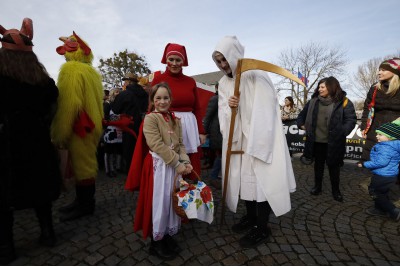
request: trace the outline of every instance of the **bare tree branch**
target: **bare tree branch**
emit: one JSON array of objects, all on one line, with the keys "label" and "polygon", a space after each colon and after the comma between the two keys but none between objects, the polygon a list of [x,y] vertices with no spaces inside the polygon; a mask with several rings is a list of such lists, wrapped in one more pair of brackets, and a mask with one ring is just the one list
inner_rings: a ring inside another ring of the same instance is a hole
[{"label": "bare tree branch", "polygon": [[344,68],[347,64],[346,51],[339,47],[328,47],[327,45],[323,45],[319,43],[310,42],[309,44],[303,45],[296,49],[292,48],[282,51],[279,58],[279,65],[297,74],[298,70],[308,80],[308,84],[307,88],[299,87],[289,80],[283,77],[278,83],[277,87],[281,90],[287,89],[291,91],[294,99],[300,106],[304,106],[307,101],[310,92],[321,78],[328,76],[339,76],[345,73]]}]

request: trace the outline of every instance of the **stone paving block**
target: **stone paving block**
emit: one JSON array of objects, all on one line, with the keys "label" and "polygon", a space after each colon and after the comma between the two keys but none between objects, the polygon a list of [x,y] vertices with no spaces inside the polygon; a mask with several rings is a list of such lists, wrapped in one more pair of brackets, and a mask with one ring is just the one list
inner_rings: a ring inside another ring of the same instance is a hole
[{"label": "stone paving block", "polygon": [[147,248],[144,250],[140,250],[136,252],[131,254],[130,256],[131,256],[138,261],[141,261],[149,256],[149,253]]},{"label": "stone paving block", "polygon": [[210,250],[216,247],[216,243],[212,240],[207,239],[209,240],[205,241],[204,242],[204,246],[205,246],[207,250]]},{"label": "stone paving block", "polygon": [[259,255],[256,249],[255,248],[251,248],[249,249],[243,249],[242,252],[249,260],[251,260],[258,256]]},{"label": "stone paving block", "polygon": [[226,243],[225,239],[221,238],[218,238],[214,239],[214,240],[217,246],[221,246],[226,244]]},{"label": "stone paving block", "polygon": [[103,244],[99,243],[93,243],[95,244],[91,245],[85,249],[88,251],[91,253],[92,253],[98,250],[102,247],[103,247]]},{"label": "stone paving block", "polygon": [[306,246],[306,249],[311,255],[316,256],[322,255],[321,251],[319,249],[315,248],[307,248]]},{"label": "stone paving block", "polygon": [[[126,257],[128,258],[124,258],[119,264],[121,266],[131,266],[140,265],[144,266],[146,264],[140,263],[138,263],[138,261],[131,257]],[[147,261],[148,264],[146,265],[151,265],[151,263]]]},{"label": "stone paving block", "polygon": [[290,244],[298,244],[300,243],[298,239],[295,235],[286,235],[287,242]]},{"label": "stone paving block", "polygon": [[203,245],[205,244],[196,244],[198,245],[190,246],[190,250],[192,251],[194,255],[200,255],[209,250],[207,250],[207,248]]},{"label": "stone paving block", "polygon": [[280,245],[280,248],[282,252],[289,252],[293,251],[291,246],[289,245],[284,244]]},{"label": "stone paving block", "polygon": [[32,261],[32,265],[46,265],[46,261],[51,258],[51,255],[46,253],[43,253],[35,257]]},{"label": "stone paving block", "polygon": [[274,237],[274,242],[278,244],[288,244],[286,237],[282,236],[283,237]]},{"label": "stone paving block", "polygon": [[105,257],[107,257],[111,255],[112,254],[117,251],[117,248],[112,245],[107,245],[103,247],[98,250],[99,253]]},{"label": "stone paving block", "polygon": [[289,262],[292,262],[294,260],[299,259],[298,254],[299,253],[293,252],[286,252],[284,253],[287,258],[288,258]]},{"label": "stone paving block", "polygon": [[388,261],[380,259],[371,259],[371,260],[373,263],[373,265],[380,266],[387,266],[391,264],[388,262]]},{"label": "stone paving block", "polygon": [[185,265],[190,266],[199,266],[201,265],[198,260],[197,258],[192,258],[194,259],[191,259],[185,263]]},{"label": "stone paving block", "polygon": [[104,261],[104,265],[109,266],[115,266],[119,265],[120,261],[121,263],[121,258],[120,258],[116,255],[112,255],[110,256],[105,258]]},{"label": "stone paving block", "polygon": [[268,248],[270,249],[271,253],[277,253],[281,251],[279,246],[277,244],[273,243],[267,243]]},{"label": "stone paving block", "polygon": [[330,262],[339,261],[339,260],[335,253],[334,253],[330,251],[321,251],[323,255],[326,259],[326,260]]},{"label": "stone paving block", "polygon": [[278,265],[283,265],[284,263],[288,262],[288,259],[285,254],[281,253],[273,253],[272,256],[274,258]]},{"label": "stone paving block", "polygon": [[300,254],[306,253],[307,252],[303,245],[292,245],[293,250],[297,253]]},{"label": "stone paving block", "polygon": [[141,266],[153,266],[154,264],[146,258],[146,259],[143,260],[137,263],[136,264],[136,265]]},{"label": "stone paving block", "polygon": [[224,265],[233,266],[231,265],[236,265],[236,260],[233,256],[230,256],[226,257],[226,258],[222,260],[222,264]]},{"label": "stone paving block", "polygon": [[316,264],[316,262],[313,257],[309,254],[300,254],[299,257],[300,258],[303,263],[304,261],[304,265],[311,265],[315,266]]},{"label": "stone paving block", "polygon": [[262,265],[269,266],[276,265],[275,259],[271,256],[273,255],[265,255],[260,257],[260,261],[262,262]]},{"label": "stone paving block", "polygon": [[362,250],[358,248],[359,249],[355,248],[346,248],[346,249],[350,255],[355,256],[366,256],[366,255]]},{"label": "stone paving block", "polygon": [[98,263],[104,259],[104,256],[99,253],[95,252],[96,253],[93,253],[86,257],[84,260],[86,263],[93,266],[98,264]]},{"label": "stone paving block", "polygon": [[128,242],[125,239],[121,238],[116,238],[116,240],[111,244],[118,248],[122,248],[128,246]]},{"label": "stone paving block", "polygon": [[321,252],[326,251],[331,251],[331,246],[327,243],[323,242],[325,243],[316,242],[315,244],[317,247]]},{"label": "stone paving block", "polygon": [[189,248],[184,248],[179,254],[179,255],[183,260],[185,262],[189,259],[195,255]]},{"label": "stone paving block", "polygon": [[202,255],[198,257],[198,261],[199,261],[201,265],[206,266],[207,266],[211,265],[214,261],[215,260],[208,255]]},{"label": "stone paving block", "polygon": [[68,246],[64,248],[58,252],[58,254],[66,258],[70,257],[73,254],[79,251],[79,249],[77,247],[73,246]]},{"label": "stone paving block", "polygon": [[73,259],[67,258],[69,259],[65,259],[58,264],[58,266],[73,266],[78,265],[79,262]]},{"label": "stone paving block", "polygon": [[261,256],[262,255],[268,255],[272,252],[271,251],[267,245],[266,244],[262,244],[258,246],[257,249]]},{"label": "stone paving block", "polygon": [[329,265],[329,263],[327,259],[325,257],[321,256],[314,256],[314,258],[318,265]]},{"label": "stone paving block", "polygon": [[259,260],[252,260],[248,262],[247,261],[247,265],[252,266],[258,266],[262,265],[262,262]]},{"label": "stone paving block", "polygon": [[226,258],[227,255],[221,250],[219,249],[214,249],[216,250],[212,250],[210,254],[213,259],[217,262],[221,262],[222,260]]},{"label": "stone paving block", "polygon": [[237,265],[243,265],[247,262],[250,261],[248,260],[253,258],[249,258],[248,255],[246,255],[242,250],[241,252],[237,252],[231,255],[235,256],[234,257],[237,263]]},{"label": "stone paving block", "polygon": [[89,236],[87,240],[91,243],[95,243],[99,242],[102,238],[98,235],[93,235]]},{"label": "stone paving block", "polygon": [[392,251],[381,250],[382,255],[389,261],[399,261],[400,259],[400,255],[398,254],[396,255],[391,252]]},{"label": "stone paving block", "polygon": [[236,250],[236,249],[230,245],[225,245],[219,248],[220,249],[227,255],[233,255],[234,252],[235,254]]},{"label": "stone paving block", "polygon": [[[145,246],[142,242],[135,241],[137,242],[129,242],[127,243],[129,247],[129,248],[128,252],[129,251],[133,253],[142,249],[147,246]],[[126,249],[126,247],[120,247],[116,246],[119,248],[118,251]]]}]

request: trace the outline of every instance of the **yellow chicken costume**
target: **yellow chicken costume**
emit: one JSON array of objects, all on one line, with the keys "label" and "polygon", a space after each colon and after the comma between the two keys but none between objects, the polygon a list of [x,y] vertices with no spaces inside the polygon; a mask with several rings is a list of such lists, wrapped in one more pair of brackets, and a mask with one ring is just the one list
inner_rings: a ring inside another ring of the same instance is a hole
[{"label": "yellow chicken costume", "polygon": [[96,154],[97,146],[102,133],[103,103],[103,89],[101,76],[92,65],[93,55],[89,46],[74,32],[72,36],[58,38],[65,43],[56,49],[57,53],[65,56],[66,62],[61,66],[57,84],[59,89],[58,108],[51,129],[52,138],[54,143],[60,146],[66,147],[70,153],[72,167],[76,181],[76,198],[74,202],[60,209],[63,214],[60,219],[63,221],[75,219],[94,212],[95,202],[94,196],[95,192],[95,181],[98,169]]}]

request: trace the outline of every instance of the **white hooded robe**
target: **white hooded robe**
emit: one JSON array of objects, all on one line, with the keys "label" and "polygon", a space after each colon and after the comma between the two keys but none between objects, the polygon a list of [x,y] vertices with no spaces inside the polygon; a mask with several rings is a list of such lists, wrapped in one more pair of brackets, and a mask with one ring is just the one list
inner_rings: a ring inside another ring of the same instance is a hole
[{"label": "white hooded robe", "polygon": [[[244,151],[244,154],[235,154],[231,155],[227,190],[226,205],[232,212],[236,212],[239,197],[244,200],[261,202],[268,201],[275,215],[279,216],[289,212],[291,208],[290,193],[295,191],[296,185],[291,161],[281,120],[277,96],[272,82],[265,71],[257,70],[242,72],[240,88],[240,99],[233,137],[232,150]],[[223,54],[229,64],[233,75],[233,79],[226,75],[219,80],[218,95],[219,117],[220,127],[223,138],[222,161],[222,174],[225,174],[226,155],[231,117],[231,109],[228,104],[228,98],[234,94],[235,76],[238,59],[243,58],[244,54],[244,49],[235,36],[226,36],[218,43],[212,56],[214,60],[216,52]]]}]

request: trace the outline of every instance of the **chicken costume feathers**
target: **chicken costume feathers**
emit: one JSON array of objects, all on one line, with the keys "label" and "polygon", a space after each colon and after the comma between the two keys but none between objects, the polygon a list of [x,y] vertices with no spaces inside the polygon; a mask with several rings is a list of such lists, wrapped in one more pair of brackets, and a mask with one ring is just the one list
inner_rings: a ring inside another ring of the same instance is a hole
[{"label": "chicken costume feathers", "polygon": [[[96,155],[97,146],[102,133],[102,127],[103,107],[102,103],[103,95],[103,89],[101,76],[92,65],[93,55],[88,45],[74,33],[69,37],[60,37],[60,40],[64,42],[64,45],[57,48],[57,52],[61,55],[64,55],[67,62],[61,66],[57,84],[59,89],[58,108],[52,125],[51,132],[53,141],[57,144],[65,147],[70,151],[72,166],[77,183],[87,180],[94,180],[97,174],[98,169]],[[84,124],[82,128],[83,132],[77,132],[76,126],[80,124]],[[90,127],[88,127],[82,122],[82,118],[89,122]]]}]

